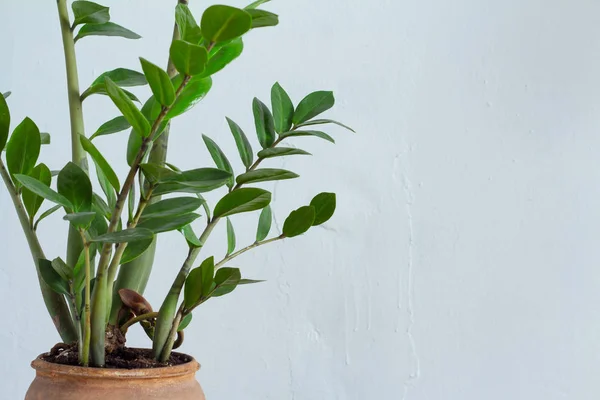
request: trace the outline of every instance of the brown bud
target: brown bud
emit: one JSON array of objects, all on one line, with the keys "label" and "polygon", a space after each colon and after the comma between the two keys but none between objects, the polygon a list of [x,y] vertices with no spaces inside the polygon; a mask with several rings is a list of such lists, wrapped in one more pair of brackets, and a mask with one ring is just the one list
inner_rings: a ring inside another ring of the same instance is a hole
[{"label": "brown bud", "polygon": [[118,292],[121,299],[125,306],[131,309],[136,316],[137,316],[153,312],[152,306],[149,303],[143,296],[133,290],[129,289],[122,289]]}]

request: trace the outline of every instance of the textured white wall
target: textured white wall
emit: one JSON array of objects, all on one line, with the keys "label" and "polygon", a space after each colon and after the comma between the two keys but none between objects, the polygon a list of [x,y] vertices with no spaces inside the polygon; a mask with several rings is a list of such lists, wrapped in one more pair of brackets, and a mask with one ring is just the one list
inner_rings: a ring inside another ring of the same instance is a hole
[{"label": "textured white wall", "polygon": [[[370,0],[274,1],[268,8],[281,14],[281,26],[248,35],[244,56],[216,78],[213,91],[193,112],[175,121],[170,158],[185,167],[210,164],[199,134],[210,134],[236,161],[235,148],[223,118],[227,114],[252,132],[251,99],[256,95],[267,101],[271,83],[278,79],[296,101],[311,90],[334,89],[339,103],[330,115],[357,128],[356,136],[334,128],[337,146],[309,138],[295,143],[315,154],[311,159],[291,158],[270,164],[300,172],[301,180],[268,186],[275,191],[274,207],[280,222],[287,212],[324,190],[338,192],[339,210],[333,221],[301,238],[258,250],[236,262],[249,277],[268,279],[265,285],[244,288],[222,299],[210,302],[197,313],[184,348],[204,365],[199,377],[210,399],[338,400],[389,399],[422,400],[591,400],[600,397],[600,245],[600,170],[597,158],[600,151],[600,3],[593,1]],[[43,160],[57,169],[67,161],[68,121],[62,56],[54,1],[0,1],[0,89],[14,91],[10,101],[15,121],[28,115],[53,136],[53,146],[43,151]],[[27,363],[57,340],[42,305],[31,262],[5,190],[0,190],[0,299],[2,306],[0,381],[2,399],[21,399],[33,375]],[[165,59],[171,27],[172,0],[109,1],[114,19],[145,36],[141,41],[87,38],[78,45],[82,86],[105,70],[123,66],[137,68],[137,55],[161,63]],[[184,244],[177,234],[164,236],[148,298],[157,306],[184,255]],[[63,254],[65,223],[55,217],[41,228],[42,241],[50,257]],[[106,97],[86,101],[86,123],[89,132],[117,113]],[[97,140],[104,152],[124,170],[124,136]],[[255,215],[233,218],[242,244],[254,235]],[[224,229],[215,231],[209,250],[218,256],[224,252]],[[192,8],[198,16],[208,3],[192,0]],[[138,333],[131,343],[148,345]]]}]

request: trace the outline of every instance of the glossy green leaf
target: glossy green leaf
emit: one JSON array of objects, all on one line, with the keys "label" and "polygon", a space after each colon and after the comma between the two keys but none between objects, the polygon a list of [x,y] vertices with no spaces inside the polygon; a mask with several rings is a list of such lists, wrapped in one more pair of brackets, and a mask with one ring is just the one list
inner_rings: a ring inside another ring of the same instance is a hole
[{"label": "glossy green leaf", "polygon": [[128,195],[128,216],[129,214],[128,222],[134,221],[133,220],[136,209],[136,184],[132,185]]},{"label": "glossy green leaf", "polygon": [[97,214],[94,210],[90,212],[82,212],[66,214],[63,219],[70,222],[75,228],[87,230],[95,218]]},{"label": "glossy green leaf", "polygon": [[[41,206],[43,202],[44,198],[25,188],[24,187],[22,194],[23,203],[31,220],[32,220],[37,213]],[[49,168],[45,164],[41,163],[34,168],[30,174],[30,176],[36,179],[40,182],[49,187],[50,187],[52,177]]]},{"label": "glossy green leaf", "polygon": [[119,116],[101,125],[97,130],[89,139],[92,140],[99,136],[109,135],[111,134],[120,132],[129,129],[131,125],[124,116]]},{"label": "glossy green leaf", "polygon": [[76,164],[70,161],[61,171],[58,176],[57,183],[57,187],[58,193],[68,199],[73,206],[72,212],[82,212],[91,211],[92,201],[93,195],[92,186],[88,176],[84,170]]},{"label": "glossy green leaf", "polygon": [[[103,94],[107,95],[106,86],[106,80],[107,78],[111,80],[120,87],[130,87],[143,86],[148,84],[145,75],[137,71],[123,68],[119,68],[101,74],[81,96],[83,100],[93,94]],[[135,101],[140,101],[133,94],[126,92],[129,98]]]},{"label": "glossy green leaf", "polygon": [[117,24],[110,22],[102,24],[86,24],[81,27],[77,35],[74,40],[76,42],[85,37],[92,36],[99,36],[122,37],[128,39],[138,39],[142,37],[136,33]]},{"label": "glossy green leaf", "polygon": [[60,205],[56,205],[43,212],[38,218],[33,227],[34,231],[36,231],[40,222],[51,215],[58,210],[62,208],[62,206]]},{"label": "glossy green leaf", "polygon": [[51,144],[51,137],[49,133],[45,132],[41,132],[40,135],[41,146],[42,145],[46,145]]},{"label": "glossy green leaf", "polygon": [[177,330],[179,332],[183,331],[188,327],[192,320],[192,313],[185,315],[182,319]]},{"label": "glossy green leaf", "polygon": [[145,239],[129,242],[124,252],[120,262],[122,264],[126,264],[136,259],[145,253],[151,245],[154,239],[152,238]]},{"label": "glossy green leaf", "polygon": [[43,259],[39,259],[38,262],[39,271],[41,276],[44,281],[51,289],[57,293],[69,296],[70,295],[70,291],[68,282],[61,278],[61,276],[56,272],[52,266],[52,263],[48,260]]},{"label": "glossy green leaf", "polygon": [[250,10],[258,8],[261,5],[269,2],[272,0],[258,0],[245,7],[245,10]]},{"label": "glossy green leaf", "polygon": [[4,96],[0,96],[0,153],[5,147],[8,139],[10,128],[10,112],[6,101]]},{"label": "glossy green leaf", "polygon": [[110,78],[106,78],[106,89],[113,102],[132,126],[137,133],[143,137],[149,136],[151,127],[150,127],[149,123],[140,111],[127,96]]},{"label": "glossy green leaf", "polygon": [[214,284],[215,266],[214,259],[215,258],[211,256],[203,261],[203,262],[200,266],[202,273],[202,289],[201,287],[202,296],[205,297],[209,296]]},{"label": "glossy green leaf", "polygon": [[190,213],[201,207],[204,202],[204,200],[194,197],[178,197],[163,200],[149,205],[145,209],[142,215],[142,220],[160,217],[168,217],[177,216]]},{"label": "glossy green leaf", "polygon": [[264,280],[259,280],[245,279],[241,279],[238,285],[246,285],[251,284],[262,283],[266,281]]},{"label": "glossy green leaf", "polygon": [[268,11],[256,9],[251,9],[246,11],[251,15],[252,19],[252,23],[251,27],[254,29],[264,27],[270,27],[275,26],[279,24],[279,19],[278,15]]},{"label": "glossy green leaf", "polygon": [[214,257],[209,257],[197,268],[193,269],[188,276],[185,283],[184,294],[184,304],[186,308],[190,308],[194,306],[203,298],[208,296],[213,285],[214,265]]},{"label": "glossy green leaf", "polygon": [[307,121],[301,124],[298,124],[298,128],[302,127],[318,125],[327,124],[334,124],[342,127],[354,133],[357,133],[352,128],[346,125],[334,120],[328,119],[314,119],[316,120]]},{"label": "glossy green leaf", "polygon": [[267,106],[258,99],[254,97],[253,104],[253,111],[256,130],[259,142],[263,148],[269,148],[275,141],[276,135],[273,116]]},{"label": "glossy green leaf", "polygon": [[147,229],[136,227],[102,235],[92,239],[93,242],[116,244],[121,243],[126,243],[149,239],[153,238],[154,235],[153,232]]},{"label": "glossy green leaf", "polygon": [[41,139],[39,129],[31,119],[25,118],[15,129],[6,146],[6,159],[7,167],[11,175],[20,174],[30,174],[35,166],[40,152],[41,144]]},{"label": "glossy green leaf", "polygon": [[[180,94],[168,113],[166,118],[170,119],[174,118],[184,113],[192,108],[207,95],[212,86],[212,80],[210,77],[204,78],[197,76],[192,78]],[[173,79],[174,87],[179,87],[183,78],[179,75]]]},{"label": "glossy green leaf", "polygon": [[270,231],[272,224],[272,210],[269,204],[261,212],[259,219],[257,231],[256,236],[256,241],[259,242],[264,240],[268,235]]},{"label": "glossy green leaf", "polygon": [[217,144],[211,139],[207,136],[203,134],[203,139],[206,146],[213,160],[218,168],[222,170],[226,171],[231,174],[231,179],[227,182],[227,186],[231,188],[233,187],[233,170],[229,161],[223,152]]},{"label": "glossy green leaf", "polygon": [[181,3],[177,5],[175,18],[181,39],[185,41],[193,44],[197,44],[201,41],[202,37],[202,33],[194,17],[189,9],[187,5]]},{"label": "glossy green leaf", "polygon": [[236,237],[234,228],[231,222],[230,218],[227,218],[227,241],[228,245],[227,250],[227,256],[228,256],[234,252],[236,247]]},{"label": "glossy green leaf", "polygon": [[294,114],[294,106],[289,96],[279,83],[275,83],[271,91],[271,99],[273,112],[274,124],[276,132],[281,133],[289,131],[292,127],[292,122]]},{"label": "glossy green leaf", "polygon": [[93,196],[93,202],[92,200],[93,209],[95,210],[108,219],[110,219],[110,218],[112,214],[112,207],[110,207],[108,203],[103,200],[98,194],[94,193]]},{"label": "glossy green leaf", "polygon": [[334,106],[335,99],[332,91],[319,91],[318,92],[314,92],[305,97],[299,104],[295,111],[293,119],[293,123],[297,125],[305,122],[326,111]]},{"label": "glossy green leaf", "polygon": [[315,208],[311,206],[304,206],[290,213],[290,214],[284,223],[283,230],[283,235],[287,237],[293,237],[301,235],[307,231],[312,227],[315,220]]},{"label": "glossy green leaf", "polygon": [[214,168],[201,168],[197,169],[185,171],[173,176],[163,179],[163,182],[168,183],[179,183],[189,187],[200,188],[204,192],[213,190],[222,186],[227,183],[231,176],[229,172]]},{"label": "glossy green leaf", "polygon": [[103,192],[105,194],[108,205],[112,208],[116,205],[117,197],[117,193],[114,187],[110,182],[106,176],[101,168],[96,165],[95,169],[98,181]]},{"label": "glossy green leaf", "polygon": [[192,76],[201,74],[205,70],[208,58],[208,52],[204,47],[186,42],[182,40],[175,40],[172,44],[170,50],[170,56],[171,60],[179,72],[186,75]]},{"label": "glossy green leaf", "polygon": [[126,156],[127,164],[131,167],[134,162],[135,161],[140,150],[143,142],[143,138],[137,132],[135,129],[132,129],[129,135],[126,151]]},{"label": "glossy green leaf", "polygon": [[60,205],[70,210],[74,208],[71,202],[66,198],[53,190],[52,189],[36,179],[26,175],[15,174],[14,178],[19,182],[26,188],[32,192],[52,202]]},{"label": "glossy green leaf", "polygon": [[89,23],[92,24],[101,24],[109,22],[110,18],[109,8],[89,1],[73,1],[72,6],[74,17],[74,21],[73,26]]},{"label": "glossy green leaf", "polygon": [[248,170],[253,162],[253,150],[249,141],[247,137],[241,128],[235,122],[228,118],[226,118],[231,131],[235,141],[241,160]]},{"label": "glossy green leaf", "polygon": [[73,279],[73,267],[67,265],[60,257],[53,260],[52,259],[51,265],[53,268],[63,280],[68,282],[69,281]]},{"label": "glossy green leaf", "polygon": [[191,248],[197,248],[202,247],[202,244],[195,233],[191,225],[187,225],[180,229],[180,231],[186,240],[188,244]]},{"label": "glossy green leaf", "polygon": [[312,225],[316,226],[321,224],[329,220],[333,215],[335,211],[336,207],[336,197],[335,193],[328,193],[324,192],[319,194],[313,198],[310,204],[312,206],[315,208],[315,219]]},{"label": "glossy green leaf", "polygon": [[108,162],[96,147],[89,139],[82,135],[80,135],[80,141],[85,151],[91,156],[97,167],[97,168],[101,169],[103,173],[114,189],[118,192],[120,191],[120,183],[117,175]]},{"label": "glossy green leaf", "polygon": [[294,148],[278,147],[273,148],[269,148],[261,150],[258,154],[258,157],[263,159],[270,158],[285,156],[296,155],[310,155],[312,154],[303,150]]},{"label": "glossy green leaf", "polygon": [[243,51],[244,47],[242,39],[238,38],[224,44],[215,50],[214,54],[211,54],[205,68],[204,72],[198,76],[202,77],[208,77],[220,71],[233,61],[239,57]]},{"label": "glossy green leaf", "polygon": [[258,210],[267,206],[271,201],[271,193],[265,190],[256,188],[242,188],[231,192],[222,198],[217,204],[214,209],[214,218],[224,217],[240,213]]},{"label": "glossy green leaf", "polygon": [[167,107],[172,105],[175,100],[175,89],[168,74],[163,69],[143,58],[140,58],[143,72],[147,79],[155,99],[162,105]]},{"label": "glossy green leaf", "polygon": [[307,131],[296,131],[286,132],[280,135],[281,138],[300,137],[307,136],[311,136],[320,138],[328,141],[335,144],[335,140],[329,135],[321,131],[309,130],[305,130]]},{"label": "glossy green leaf", "polygon": [[216,285],[216,288],[213,292],[212,297],[219,297],[231,293],[238,285],[241,279],[241,274],[239,268],[229,268],[225,267],[218,270],[215,275],[214,281]]},{"label": "glossy green leaf", "polygon": [[180,229],[194,221],[201,216],[195,213],[186,214],[174,216],[149,218],[145,219],[138,224],[138,228],[144,228],[149,230],[156,234]]},{"label": "glossy green leaf", "polygon": [[201,20],[201,29],[203,37],[210,42],[217,43],[234,39],[241,36],[251,29],[252,22],[252,18],[246,11],[233,7],[222,5],[212,5],[204,13]]},{"label": "glossy green leaf", "polygon": [[290,171],[285,170],[281,169],[275,169],[266,168],[260,169],[253,170],[243,174],[239,175],[236,180],[238,184],[243,184],[270,181],[292,179],[299,177],[300,176]]},{"label": "glossy green leaf", "polygon": [[168,181],[172,181],[178,178],[181,174],[158,164],[150,163],[142,164],[141,163],[140,167],[146,179],[152,184],[156,184]]}]

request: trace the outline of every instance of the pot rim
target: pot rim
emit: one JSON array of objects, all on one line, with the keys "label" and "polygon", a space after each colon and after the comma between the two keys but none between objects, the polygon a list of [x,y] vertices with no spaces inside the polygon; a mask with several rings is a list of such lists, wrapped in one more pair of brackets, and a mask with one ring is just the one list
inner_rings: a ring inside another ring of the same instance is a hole
[{"label": "pot rim", "polygon": [[187,375],[194,375],[200,368],[200,364],[192,357],[186,354],[178,353],[184,355],[191,360],[183,364],[167,367],[132,369],[100,368],[84,367],[52,363],[41,359],[48,353],[42,353],[31,363],[31,367],[36,370],[38,375],[55,375],[76,376],[88,378],[120,380],[133,379],[156,379],[180,377]]}]

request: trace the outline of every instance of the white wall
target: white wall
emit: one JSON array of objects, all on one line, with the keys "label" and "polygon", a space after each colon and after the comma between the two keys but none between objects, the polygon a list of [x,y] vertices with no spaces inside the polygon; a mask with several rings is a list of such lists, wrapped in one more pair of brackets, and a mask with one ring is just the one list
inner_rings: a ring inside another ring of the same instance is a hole
[{"label": "white wall", "polygon": [[[330,115],[357,128],[356,136],[333,128],[338,145],[307,139],[295,142],[315,156],[270,163],[300,172],[301,180],[273,185],[278,220],[322,190],[338,192],[339,210],[333,221],[301,238],[258,250],[236,262],[249,277],[268,279],[268,284],[242,289],[223,299],[211,301],[197,313],[184,348],[204,365],[199,377],[210,399],[381,400],[520,400],[597,399],[600,395],[600,227],[600,117],[600,2],[589,0],[561,1],[401,0],[274,1],[268,8],[281,14],[281,27],[249,34],[244,56],[215,79],[214,89],[200,106],[175,122],[170,158],[185,167],[211,164],[200,138],[202,132],[218,140],[240,168],[223,116],[228,115],[252,132],[251,99],[256,95],[267,101],[271,83],[278,79],[297,101],[311,90],[334,89],[339,103]],[[68,121],[62,56],[54,1],[0,2],[0,89],[14,91],[10,101],[15,121],[29,114],[55,141],[42,158],[56,169],[67,161]],[[6,193],[2,189],[0,223],[0,299],[2,307],[0,378],[3,399],[21,399],[33,375],[27,363],[58,340],[42,305],[31,260]],[[83,86],[101,72],[121,66],[137,68],[137,55],[159,63],[165,60],[171,26],[169,0],[111,1],[113,19],[144,35],[144,40],[88,39],[77,45]],[[158,305],[184,256],[184,244],[177,234],[164,236],[148,298]],[[40,234],[49,257],[63,254],[65,223],[57,217],[44,224]],[[87,131],[118,114],[107,98],[93,98],[85,106]],[[104,152],[124,170],[124,136],[98,140]],[[234,218],[241,244],[250,241],[254,233],[255,215]],[[218,257],[224,250],[224,230],[216,231],[209,247]],[[207,3],[192,1],[192,9],[199,16]],[[139,333],[131,343],[148,345]]]}]

